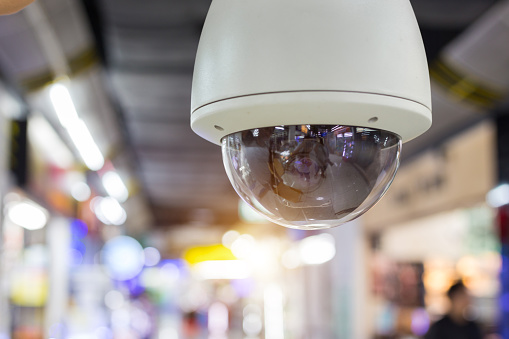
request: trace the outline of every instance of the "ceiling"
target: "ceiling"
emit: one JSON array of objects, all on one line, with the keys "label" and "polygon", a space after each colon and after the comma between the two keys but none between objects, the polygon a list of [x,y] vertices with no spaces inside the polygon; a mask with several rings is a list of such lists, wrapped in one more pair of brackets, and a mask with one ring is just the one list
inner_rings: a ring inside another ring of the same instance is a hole
[{"label": "ceiling", "polygon": [[179,0],[154,0],[147,2],[132,0],[113,0],[109,1],[84,2],[99,43],[98,47],[106,66],[108,81],[119,105],[125,124],[130,144],[138,161],[140,179],[146,194],[149,198],[157,223],[161,225],[184,223],[197,218],[203,218],[203,209],[211,211],[213,222],[230,224],[235,221],[238,198],[225,175],[219,147],[202,139],[192,132],[189,121],[190,113],[191,83],[194,60],[201,30],[210,2],[206,0],[183,1]]},{"label": "ceiling", "polygon": [[[147,199],[154,218],[154,226],[163,227],[197,222],[230,225],[236,221],[238,197],[231,186],[224,171],[219,147],[200,138],[191,131],[189,121],[192,72],[198,41],[210,0],[82,0],[81,6],[72,7],[81,12],[87,33],[83,39],[88,39],[97,51],[102,65],[101,80],[122,131],[124,147],[128,149],[143,193]],[[444,49],[498,1],[491,0],[412,0],[420,26],[430,63],[442,58]],[[465,104],[459,104],[437,85],[433,85],[434,125],[425,135],[404,145],[403,152],[404,162],[430,147],[434,147],[447,137],[486,117],[487,108]],[[0,53],[0,68],[9,82],[19,85],[20,71],[12,72]],[[24,55],[29,52],[33,32],[28,32],[21,47],[18,43],[9,45]],[[11,20],[12,24],[22,25],[13,19],[0,18],[0,50],[14,39],[2,39],[2,21]],[[44,62],[35,57],[24,63],[25,67],[45,68]],[[71,0],[39,0],[46,10],[56,3]]]}]

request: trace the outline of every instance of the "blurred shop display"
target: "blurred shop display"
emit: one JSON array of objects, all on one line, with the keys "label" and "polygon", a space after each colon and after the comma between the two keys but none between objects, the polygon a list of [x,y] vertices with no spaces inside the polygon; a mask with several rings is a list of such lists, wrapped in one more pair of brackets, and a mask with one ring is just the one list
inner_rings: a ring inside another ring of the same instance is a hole
[{"label": "blurred shop display", "polygon": [[[399,225],[388,230],[376,241],[375,260],[372,265],[373,275],[373,293],[377,302],[377,332],[381,338],[407,335],[422,336],[427,332],[429,325],[447,312],[449,306],[446,294],[448,288],[458,280],[463,281],[474,299],[469,317],[481,323],[486,333],[496,333],[499,317],[498,297],[500,290],[499,276],[501,268],[501,260],[494,216],[489,207],[479,207],[474,209],[453,211]],[[420,242],[434,245],[430,246],[419,246]]]},{"label": "blurred shop display", "polygon": [[502,260],[494,210],[486,204],[486,195],[496,184],[496,154],[495,127],[489,123],[482,123],[446,142],[438,149],[424,153],[403,167],[386,197],[365,218],[367,229],[372,236],[371,244],[373,259],[371,264],[373,305],[375,315],[375,333],[377,338],[418,338],[425,335],[430,325],[448,311],[449,303],[446,294],[449,287],[458,280],[462,280],[473,297],[473,304],[468,316],[481,324],[485,334],[498,333],[499,324],[503,321],[498,297],[501,291],[500,276]]}]

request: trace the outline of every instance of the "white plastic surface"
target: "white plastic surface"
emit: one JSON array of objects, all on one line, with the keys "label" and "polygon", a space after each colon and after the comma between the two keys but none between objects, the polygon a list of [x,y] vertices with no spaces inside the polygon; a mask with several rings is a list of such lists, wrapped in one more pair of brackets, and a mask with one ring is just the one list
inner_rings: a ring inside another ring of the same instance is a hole
[{"label": "white plastic surface", "polygon": [[398,134],[403,141],[407,141],[421,134],[429,128],[431,124],[429,109],[423,105],[413,101],[382,95],[345,92],[290,92],[284,93],[265,94],[241,97],[220,101],[203,107],[192,114],[191,123],[193,130],[202,137],[216,144],[220,144],[222,137],[235,132],[257,128],[282,125],[314,124],[359,126],[385,130]]},{"label": "white plastic surface", "polygon": [[[214,0],[209,11],[198,50],[193,81],[192,106],[192,128],[201,136],[216,143],[227,133],[277,124],[340,124],[372,127],[365,122],[375,115],[380,122],[379,127],[400,134],[405,141],[415,137],[426,130],[431,124],[431,102],[428,71],[423,44],[409,0],[324,0],[319,2],[308,0]],[[285,98],[274,99],[275,93],[285,92]],[[220,126],[225,130],[220,133],[213,126]],[[268,101],[277,104],[277,108],[268,106]],[[292,103],[289,99],[297,98],[298,103]],[[389,108],[393,104],[396,113]],[[318,93],[323,91],[323,99]]]}]

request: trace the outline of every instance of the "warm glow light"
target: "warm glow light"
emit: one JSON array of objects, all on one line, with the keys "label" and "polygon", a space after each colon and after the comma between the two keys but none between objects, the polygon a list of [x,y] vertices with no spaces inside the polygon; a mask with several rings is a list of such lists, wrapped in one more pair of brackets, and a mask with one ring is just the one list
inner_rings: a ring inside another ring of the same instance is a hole
[{"label": "warm glow light", "polygon": [[246,262],[239,260],[212,260],[210,261],[204,261],[197,264],[194,267],[198,274],[202,279],[243,279],[247,278],[251,276],[251,272],[249,267]]},{"label": "warm glow light", "polygon": [[231,245],[231,250],[234,255],[239,259],[245,259],[249,257],[253,252],[255,248],[256,244],[255,239],[251,235],[247,234],[243,234],[236,239]]},{"label": "warm glow light", "polygon": [[198,246],[189,248],[184,251],[183,257],[188,263],[192,265],[201,262],[205,261],[224,260],[233,260],[238,259],[232,254],[231,250],[220,244],[214,244],[216,245]]},{"label": "warm glow light", "polygon": [[71,152],[63,142],[48,122],[40,115],[37,115],[30,118],[28,125],[28,129],[29,137],[33,144],[41,153],[46,160],[50,163],[64,169],[71,167],[73,164],[74,158]]},{"label": "warm glow light", "polygon": [[84,182],[77,182],[71,186],[71,194],[74,199],[81,202],[86,201],[90,198],[91,192],[90,187]]},{"label": "warm glow light", "polygon": [[319,235],[307,237],[300,242],[299,247],[300,258],[303,264],[312,265],[322,264],[326,262],[331,260],[336,254],[335,243],[333,236],[326,233],[324,233]]},{"label": "warm glow light", "polygon": [[120,202],[125,202],[129,195],[128,189],[127,188],[120,177],[117,172],[111,171],[107,171],[102,177],[102,183],[107,193],[112,197],[116,199]]},{"label": "warm glow light", "polygon": [[283,295],[282,291],[280,287],[276,285],[270,285],[265,289],[264,294],[264,305],[265,327],[265,339],[284,339],[284,306]]},{"label": "warm glow light", "polygon": [[509,184],[502,184],[488,192],[486,199],[488,204],[493,207],[496,208],[509,204]]},{"label": "warm glow light", "polygon": [[230,249],[234,241],[240,236],[239,232],[238,232],[234,230],[230,230],[226,232],[225,233],[222,238],[222,243],[225,247]]},{"label": "warm glow light", "polygon": [[91,202],[91,206],[98,219],[105,224],[114,225],[121,225],[125,223],[127,216],[126,212],[116,199],[109,197],[95,197]]},{"label": "warm glow light", "polygon": [[292,249],[287,250],[282,256],[282,263],[285,268],[290,269],[294,269],[300,266],[301,262],[300,256],[298,251],[297,250],[292,248]]},{"label": "warm glow light", "polygon": [[72,140],[84,162],[86,166],[90,169],[94,171],[101,169],[104,164],[104,158],[102,154],[90,133],[86,125],[82,120],[78,119],[68,126],[67,130]]},{"label": "warm glow light", "polygon": [[58,83],[51,86],[50,91],[50,98],[53,105],[57,114],[60,124],[65,128],[79,119],[78,114],[75,107],[69,92],[67,88],[63,85]]},{"label": "warm glow light", "polygon": [[12,202],[7,205],[8,210],[7,214],[9,218],[13,223],[18,225],[26,229],[31,230],[35,230],[43,228],[46,224],[48,220],[48,214],[47,210],[35,203],[29,200],[26,200],[18,202]]}]

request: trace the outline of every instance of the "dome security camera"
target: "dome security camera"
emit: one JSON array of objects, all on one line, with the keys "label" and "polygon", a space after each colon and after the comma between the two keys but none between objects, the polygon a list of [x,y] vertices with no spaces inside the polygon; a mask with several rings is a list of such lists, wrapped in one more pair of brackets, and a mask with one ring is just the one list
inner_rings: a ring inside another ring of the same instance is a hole
[{"label": "dome security camera", "polygon": [[431,126],[431,98],[427,64],[422,41],[409,0],[393,0],[389,1],[327,0],[317,3],[310,0],[213,0],[203,30],[197,54],[193,79],[191,127],[199,136],[222,146],[223,160],[230,181],[241,198],[271,221],[284,226],[303,229],[317,229],[338,226],[363,214],[383,196],[393,179],[398,167],[401,144],[425,132]]}]

